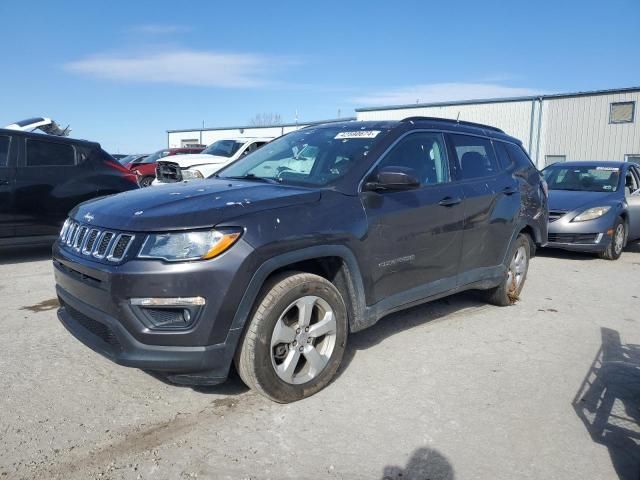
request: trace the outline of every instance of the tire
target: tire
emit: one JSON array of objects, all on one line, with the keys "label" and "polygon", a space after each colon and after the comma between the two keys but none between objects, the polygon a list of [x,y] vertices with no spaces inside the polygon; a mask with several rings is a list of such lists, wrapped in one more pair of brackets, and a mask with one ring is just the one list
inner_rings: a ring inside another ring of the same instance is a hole
[{"label": "tire", "polygon": [[288,403],[311,396],[328,385],[338,370],[345,350],[348,332],[347,312],[342,296],[333,284],[322,277],[310,273],[288,272],[272,279],[264,286],[256,302],[251,319],[245,330],[235,357],[236,368],[242,380],[247,386],[274,401],[281,403]]},{"label": "tire", "polygon": [[520,233],[516,239],[509,252],[509,265],[504,279],[500,285],[494,288],[485,291],[484,295],[487,302],[499,306],[506,306],[513,305],[519,298],[522,290],[525,283],[529,265],[531,252],[531,241],[529,235]]},{"label": "tire", "polygon": [[615,260],[619,259],[626,243],[627,237],[627,228],[626,224],[622,218],[618,217],[613,227],[613,234],[610,242],[607,248],[599,256],[604,259],[611,260]]},{"label": "tire", "polygon": [[139,185],[142,189],[143,188],[151,186],[152,183],[155,178],[156,177],[150,176],[143,176],[139,181]]}]

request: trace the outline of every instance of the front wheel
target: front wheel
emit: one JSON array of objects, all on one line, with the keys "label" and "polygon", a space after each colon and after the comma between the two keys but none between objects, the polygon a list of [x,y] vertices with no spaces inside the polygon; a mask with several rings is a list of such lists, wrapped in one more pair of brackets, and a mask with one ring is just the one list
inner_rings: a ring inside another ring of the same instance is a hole
[{"label": "front wheel", "polygon": [[142,187],[142,188],[151,186],[152,183],[155,177],[151,176],[143,176],[139,181],[139,186]]},{"label": "front wheel", "polygon": [[600,254],[601,258],[612,260],[617,260],[621,255],[625,245],[627,236],[626,224],[622,218],[618,217],[614,225],[612,238],[606,250]]},{"label": "front wheel", "polygon": [[500,306],[506,306],[514,304],[518,299],[525,283],[529,264],[531,248],[531,242],[528,235],[522,233],[518,235],[510,252],[510,262],[504,279],[500,285],[485,292],[486,298],[489,303]]},{"label": "front wheel", "polygon": [[246,385],[278,403],[288,403],[308,397],[325,387],[333,378],[341,362],[347,341],[347,312],[341,295],[334,285],[322,277],[312,274],[291,272],[274,278],[265,285],[236,355],[236,368]]}]

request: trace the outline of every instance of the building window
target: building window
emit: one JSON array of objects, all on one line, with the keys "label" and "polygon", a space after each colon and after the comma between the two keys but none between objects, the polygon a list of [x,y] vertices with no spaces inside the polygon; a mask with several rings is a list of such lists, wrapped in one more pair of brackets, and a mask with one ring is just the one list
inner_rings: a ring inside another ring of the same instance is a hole
[{"label": "building window", "polygon": [[625,155],[625,161],[633,163],[640,165],[640,154],[627,154],[629,155]]},{"label": "building window", "polygon": [[566,155],[546,155],[545,158],[545,166],[551,165],[555,163],[564,162],[566,161]]},{"label": "building window", "polygon": [[181,142],[181,147],[190,147],[190,146],[199,144],[199,140],[197,139],[182,139]]},{"label": "building window", "polygon": [[617,102],[610,104],[610,118],[609,122],[613,124],[622,123],[631,123],[634,121],[635,109],[635,102]]}]

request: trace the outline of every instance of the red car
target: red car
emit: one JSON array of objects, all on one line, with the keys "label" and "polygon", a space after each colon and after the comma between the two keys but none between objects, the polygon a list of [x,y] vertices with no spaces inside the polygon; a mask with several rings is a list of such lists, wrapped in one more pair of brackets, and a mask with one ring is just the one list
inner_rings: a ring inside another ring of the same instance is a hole
[{"label": "red car", "polygon": [[138,182],[141,187],[146,187],[150,185],[155,178],[156,163],[158,160],[168,156],[187,154],[196,154],[202,152],[206,146],[199,146],[196,147],[168,148],[159,150],[138,162],[129,163],[125,166],[135,173],[138,177]]}]

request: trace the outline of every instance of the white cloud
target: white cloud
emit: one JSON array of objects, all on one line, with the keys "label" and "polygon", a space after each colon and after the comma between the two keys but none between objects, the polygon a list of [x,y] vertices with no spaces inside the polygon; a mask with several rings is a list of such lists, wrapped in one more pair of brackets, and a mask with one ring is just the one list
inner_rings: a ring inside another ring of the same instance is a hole
[{"label": "white cloud", "polygon": [[408,86],[374,92],[355,97],[350,100],[354,103],[361,105],[394,105],[448,101],[470,100],[492,98],[512,97],[533,95],[545,93],[537,89],[518,87],[512,87],[489,83],[433,83]]},{"label": "white cloud", "polygon": [[130,32],[136,33],[154,35],[162,35],[186,32],[193,30],[191,27],[182,25],[156,24],[144,24],[142,25],[137,25],[130,28]]},{"label": "white cloud", "polygon": [[63,67],[68,71],[109,80],[134,83],[159,83],[194,86],[236,88],[261,86],[270,83],[269,78],[275,68],[289,63],[283,59],[246,53],[223,53],[182,49],[140,54],[112,54],[96,55],[68,63]]}]

